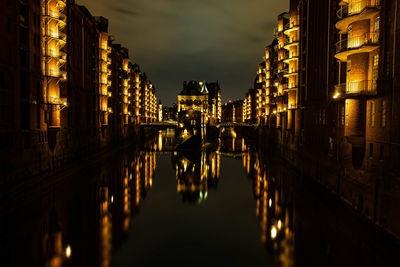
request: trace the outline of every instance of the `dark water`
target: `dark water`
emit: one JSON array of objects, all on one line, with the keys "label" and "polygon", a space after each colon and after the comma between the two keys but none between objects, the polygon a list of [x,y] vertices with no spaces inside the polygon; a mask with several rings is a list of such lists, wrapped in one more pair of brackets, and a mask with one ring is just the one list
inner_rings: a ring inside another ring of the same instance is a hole
[{"label": "dark water", "polygon": [[310,179],[303,178],[283,162],[273,157],[267,157],[254,142],[247,140],[226,139],[218,146],[211,146],[202,151],[182,152],[173,151],[173,136],[160,132],[158,136],[141,142],[141,149],[133,148],[87,161],[46,179],[38,179],[17,188],[1,202],[1,266],[399,266],[400,249],[397,242],[376,229]]}]

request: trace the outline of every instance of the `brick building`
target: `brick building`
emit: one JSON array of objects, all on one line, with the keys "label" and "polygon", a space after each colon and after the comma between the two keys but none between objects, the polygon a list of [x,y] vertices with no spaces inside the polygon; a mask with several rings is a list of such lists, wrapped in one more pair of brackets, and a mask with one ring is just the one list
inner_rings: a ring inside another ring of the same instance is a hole
[{"label": "brick building", "polygon": [[[1,172],[4,178],[1,183],[4,187],[17,182],[20,177],[38,174],[58,167],[74,158],[90,154],[110,144],[124,140],[135,132],[135,125],[144,121],[155,121],[158,117],[158,106],[154,87],[147,93],[142,84],[152,84],[146,79],[138,81],[139,66],[130,62],[128,49],[113,43],[114,39],[108,34],[108,20],[102,17],[94,17],[85,7],[77,5],[73,0],[39,0],[35,1],[2,1],[0,5],[1,32],[4,37],[0,44],[0,162]],[[140,108],[149,113],[140,113]]]},{"label": "brick building", "polygon": [[[265,58],[265,81],[274,81],[265,84],[267,98],[264,105],[263,97],[259,116],[265,115],[264,138],[273,140],[277,148],[295,165],[308,175],[317,179],[373,222],[400,237],[400,217],[394,213],[395,203],[399,203],[398,193],[394,188],[400,183],[398,179],[400,168],[399,160],[400,120],[398,116],[400,100],[399,89],[399,48],[400,14],[399,9],[400,1],[380,0],[345,0],[341,1],[329,0],[291,0],[289,12],[278,15],[278,26],[275,31],[278,46],[274,50],[274,43],[267,46]],[[271,80],[271,65],[271,59],[278,64],[276,76]]]}]

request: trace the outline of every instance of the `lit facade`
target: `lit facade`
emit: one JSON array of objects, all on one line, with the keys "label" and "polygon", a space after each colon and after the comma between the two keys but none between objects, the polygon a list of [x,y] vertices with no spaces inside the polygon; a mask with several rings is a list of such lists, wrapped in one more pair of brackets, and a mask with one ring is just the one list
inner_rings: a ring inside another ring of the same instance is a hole
[{"label": "lit facade", "polygon": [[[94,17],[87,8],[67,0],[41,0],[39,1],[7,1],[0,4],[0,16],[5,19],[7,27],[2,27],[1,32],[5,39],[0,48],[7,53],[0,54],[0,106],[2,115],[0,119],[1,160],[5,162],[3,173],[8,177],[16,177],[25,173],[39,174],[50,169],[55,169],[78,156],[90,154],[106,147],[109,142],[120,140],[134,134],[136,125],[144,121],[157,120],[159,115],[155,87],[142,99],[144,85],[139,67],[131,63],[127,54],[122,47],[113,45],[114,39],[108,33],[108,20],[102,17]],[[140,112],[142,106],[148,109],[148,114]]]},{"label": "lit facade", "polygon": [[222,114],[221,97],[221,90],[218,81],[215,83],[198,82],[194,81],[187,82],[185,81],[183,85],[183,90],[179,93],[178,98],[178,113],[187,111],[192,110],[200,112],[203,117],[204,123],[205,124],[215,125],[221,121]]},{"label": "lit facade", "polygon": [[111,48],[109,44],[108,25],[108,21],[102,17],[98,17],[99,37],[99,100],[99,104],[101,113],[100,118],[100,122],[101,126],[108,126],[109,122],[109,114],[112,110],[108,103],[111,96],[112,98],[112,93],[109,89],[111,85],[110,77],[111,75],[111,71],[109,67],[111,63],[110,52],[111,54]]},{"label": "lit facade", "polygon": [[163,107],[161,103],[161,101],[158,105],[157,114],[158,112],[158,120],[159,122],[163,121]]},{"label": "lit facade", "polygon": [[277,66],[278,57],[277,59],[278,44],[275,38],[271,45],[270,45],[265,48],[265,54],[264,58],[265,62],[265,82],[264,86],[265,104],[263,102],[264,110],[264,118],[262,121],[262,125],[267,125],[271,128],[273,124],[276,128],[277,104],[276,106],[277,88],[278,82],[276,79],[278,71]]},{"label": "lit facade", "polygon": [[127,125],[132,122],[131,121],[132,111],[131,113],[132,98],[132,94],[133,88],[131,82],[131,68],[130,61],[127,49],[126,48],[123,54],[122,65],[123,73],[122,94],[122,103],[123,125]]},{"label": "lit facade", "polygon": [[42,59],[43,88],[42,92],[43,96],[43,106],[45,107],[47,124],[49,129],[59,130],[61,127],[61,110],[67,106],[67,99],[61,97],[60,87],[67,79],[66,65],[67,57],[66,44],[67,46],[67,36],[65,31],[67,23],[66,8],[66,0],[42,0],[42,6],[43,10],[42,15],[42,29],[41,42],[43,54]]},{"label": "lit facade", "polygon": [[[339,68],[337,80],[339,81],[335,88],[332,98],[337,99],[343,99],[344,113],[344,136],[355,146],[359,146],[363,144],[368,133],[373,133],[377,123],[376,115],[378,108],[385,109],[384,114],[386,114],[386,106],[387,100],[381,97],[377,102],[374,96],[377,96],[377,81],[379,77],[379,57],[380,45],[379,40],[380,32],[381,4],[379,0],[359,1],[348,0],[339,2],[336,13],[337,19],[335,26],[339,33],[339,39],[335,47],[335,58],[337,59]],[[386,118],[380,122],[381,126],[386,124]],[[366,113],[370,113],[366,123],[365,117]]]},{"label": "lit facade", "polygon": [[[400,137],[398,130],[400,122],[393,114],[398,114],[400,105],[398,73],[398,40],[400,24],[398,19],[400,2],[386,0],[339,0],[335,1],[321,0],[295,1],[291,0],[289,12],[278,15],[278,26],[275,31],[277,46],[275,50],[273,43],[266,48],[265,63],[266,78],[273,79],[266,86],[266,122],[263,130],[268,138],[273,138],[280,147],[286,149],[293,165],[305,171],[309,176],[318,178],[325,185],[355,207],[362,214],[375,223],[399,234],[400,230],[396,225],[400,218],[385,207],[396,198],[394,191],[384,188],[383,184],[389,185],[398,169],[399,148],[396,144]],[[307,163],[316,161],[324,165],[317,168]],[[271,62],[276,62],[276,75],[271,75],[274,68]],[[247,96],[245,103],[246,108],[250,102]]]},{"label": "lit facade", "polygon": [[218,81],[216,82],[209,82],[205,83],[206,88],[208,92],[208,98],[209,116],[210,124],[213,125],[219,123],[221,120],[222,114],[221,93],[221,89]]},{"label": "lit facade", "polygon": [[[243,120],[244,122],[253,123],[258,123],[260,119],[258,115],[260,111],[259,106],[260,89],[256,89],[252,88],[247,92],[243,101],[243,111],[242,109],[243,115]],[[257,82],[257,80],[256,79],[255,86]]]},{"label": "lit facade", "polygon": [[157,104],[157,99],[155,93],[155,89],[152,83],[147,78],[146,74],[144,73],[140,75],[140,91],[139,96],[140,102],[139,107],[140,105],[140,121],[143,122],[154,122],[156,121],[158,117]]}]

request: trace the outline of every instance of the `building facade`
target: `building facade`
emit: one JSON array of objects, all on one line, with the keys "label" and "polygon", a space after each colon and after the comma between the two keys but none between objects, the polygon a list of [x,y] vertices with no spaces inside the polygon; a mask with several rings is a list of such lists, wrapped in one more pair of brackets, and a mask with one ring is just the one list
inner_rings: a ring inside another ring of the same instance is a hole
[{"label": "building facade", "polygon": [[234,101],[231,101],[227,103],[222,106],[222,122],[240,122],[238,123],[244,122],[243,119],[243,100],[238,100]]},{"label": "building facade", "polygon": [[[1,41],[0,68],[0,108],[1,172],[4,176],[4,187],[18,182],[21,177],[39,174],[56,168],[74,158],[90,154],[110,144],[124,140],[135,131],[135,125],[142,122],[158,119],[158,106],[154,87],[148,95],[140,85],[148,82],[140,79],[137,75],[139,67],[130,61],[127,49],[115,44],[108,31],[108,20],[102,17],[94,17],[85,7],[77,5],[73,0],[40,0],[38,1],[2,1],[0,5],[1,32],[5,38]],[[150,113],[141,113],[141,107]]]},{"label": "building facade", "polygon": [[[265,92],[266,98],[259,97],[258,114],[265,140],[272,140],[278,150],[296,166],[310,176],[315,178],[375,224],[400,237],[400,216],[395,214],[393,203],[399,203],[397,188],[400,167],[399,128],[400,120],[398,116],[400,99],[399,92],[399,55],[400,1],[380,0],[323,0],[291,0],[289,11],[278,15],[278,25],[274,33],[276,41],[267,46],[265,57]],[[262,73],[263,65],[259,65],[258,74]],[[250,102],[246,96],[246,106]]]},{"label": "building facade", "polygon": [[207,125],[214,125],[220,122],[222,117],[221,98],[221,90],[218,81],[215,83],[210,83],[193,81],[187,82],[185,81],[183,85],[183,89],[178,95],[178,113],[187,111],[192,110],[200,112],[202,117],[202,124]]}]

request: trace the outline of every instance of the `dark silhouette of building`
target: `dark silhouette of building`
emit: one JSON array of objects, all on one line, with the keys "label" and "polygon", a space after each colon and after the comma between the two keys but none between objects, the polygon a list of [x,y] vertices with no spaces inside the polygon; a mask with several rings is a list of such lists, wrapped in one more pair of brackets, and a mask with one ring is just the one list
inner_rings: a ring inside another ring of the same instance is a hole
[{"label": "dark silhouette of building", "polygon": [[243,119],[243,100],[238,100],[234,101],[231,101],[227,103],[222,106],[222,122],[244,122]]}]

